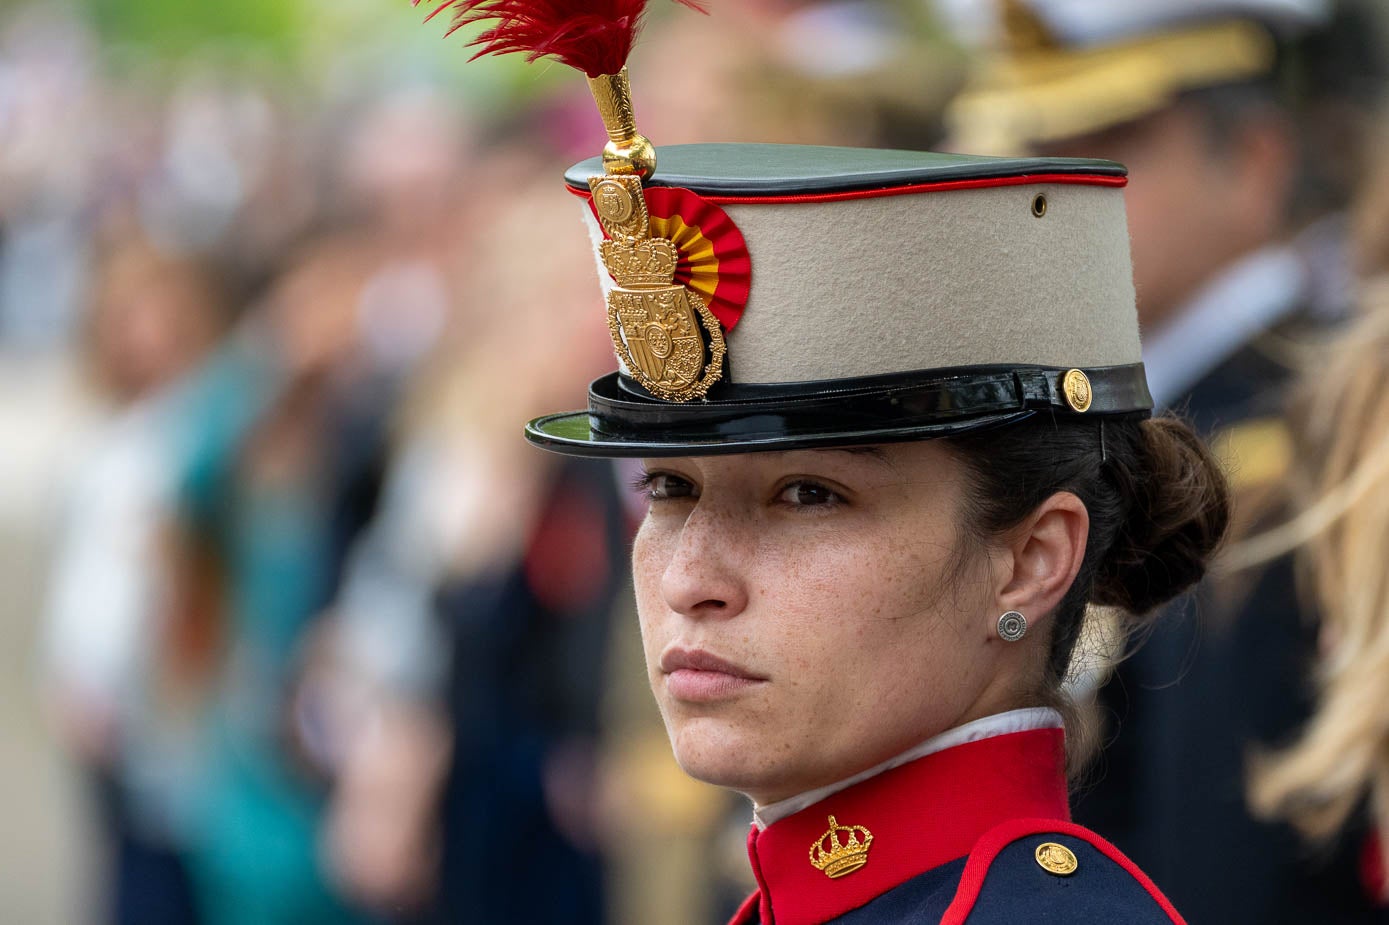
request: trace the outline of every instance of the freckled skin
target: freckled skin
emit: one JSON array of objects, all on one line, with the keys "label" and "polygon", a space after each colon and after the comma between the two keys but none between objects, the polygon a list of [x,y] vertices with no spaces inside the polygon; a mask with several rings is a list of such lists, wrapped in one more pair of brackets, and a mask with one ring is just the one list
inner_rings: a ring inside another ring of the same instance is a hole
[{"label": "freckled skin", "polygon": [[[968,551],[959,569],[960,530],[963,468],[946,449],[928,442],[884,447],[875,454],[815,451],[647,461],[655,498],[633,546],[635,586],[649,676],[679,763],[693,777],[743,792],[762,805],[844,779],[955,725],[1020,705],[1019,674],[1026,674],[1028,643],[1010,648],[995,637],[998,568],[984,549]],[[714,702],[689,702],[671,694],[661,655],[673,647],[707,651],[764,680]]]}]

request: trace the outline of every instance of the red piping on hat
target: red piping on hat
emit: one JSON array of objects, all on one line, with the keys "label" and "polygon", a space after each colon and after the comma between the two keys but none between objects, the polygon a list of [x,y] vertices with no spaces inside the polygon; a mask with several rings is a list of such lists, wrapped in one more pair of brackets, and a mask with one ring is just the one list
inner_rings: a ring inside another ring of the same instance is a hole
[{"label": "red piping on hat", "polygon": [[[885,188],[796,195],[726,196],[699,194],[708,201],[720,205],[766,205],[827,203],[932,192],[1047,184],[1100,186],[1122,188],[1128,186],[1128,177],[1118,176],[1071,174],[1038,174],[1021,176],[973,179],[914,184]],[[583,198],[591,198],[590,190],[567,186],[570,193]]]}]

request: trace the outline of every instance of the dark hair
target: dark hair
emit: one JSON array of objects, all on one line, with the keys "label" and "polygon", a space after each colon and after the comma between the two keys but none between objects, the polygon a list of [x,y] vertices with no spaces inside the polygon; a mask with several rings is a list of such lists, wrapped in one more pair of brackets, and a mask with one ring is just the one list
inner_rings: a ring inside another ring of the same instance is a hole
[{"label": "dark hair", "polygon": [[966,499],[968,523],[980,539],[992,538],[1022,522],[1049,497],[1058,492],[1072,492],[1084,503],[1090,518],[1088,546],[1076,580],[1054,612],[1046,679],[1048,692],[1058,689],[1069,668],[1088,603],[1120,608],[1134,617],[1135,628],[1146,614],[1198,582],[1230,523],[1228,484],[1208,448],[1186,423],[1170,415],[1151,419],[1065,420],[1039,416],[1020,423],[952,438],[946,442],[963,461],[972,476]]}]

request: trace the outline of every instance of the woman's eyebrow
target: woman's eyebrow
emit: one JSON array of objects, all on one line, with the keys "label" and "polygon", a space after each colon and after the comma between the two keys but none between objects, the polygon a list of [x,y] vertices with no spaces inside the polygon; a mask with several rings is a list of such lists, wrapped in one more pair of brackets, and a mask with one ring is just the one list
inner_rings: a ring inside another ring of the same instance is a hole
[{"label": "woman's eyebrow", "polygon": [[887,463],[888,459],[886,452],[880,447],[874,446],[860,446],[858,447],[853,447],[831,448],[837,451],[849,453],[854,455],[867,456],[882,462]]},{"label": "woman's eyebrow", "polygon": [[896,464],[883,447],[877,446],[853,446],[849,447],[838,447],[826,448],[834,451],[844,453],[854,457],[865,458],[895,473],[898,469]]}]

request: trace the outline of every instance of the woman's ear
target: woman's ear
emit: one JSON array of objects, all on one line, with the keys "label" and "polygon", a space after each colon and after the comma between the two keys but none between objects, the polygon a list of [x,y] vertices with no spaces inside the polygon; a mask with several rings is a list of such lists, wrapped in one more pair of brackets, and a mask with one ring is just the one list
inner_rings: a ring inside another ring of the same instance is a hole
[{"label": "woman's ear", "polygon": [[1011,570],[1003,575],[996,595],[999,612],[1019,611],[1033,622],[1052,612],[1069,590],[1082,564],[1087,547],[1089,524],[1088,511],[1079,498],[1070,492],[1058,492],[1045,500],[1028,519],[1007,534],[1007,546],[1011,554]]}]

